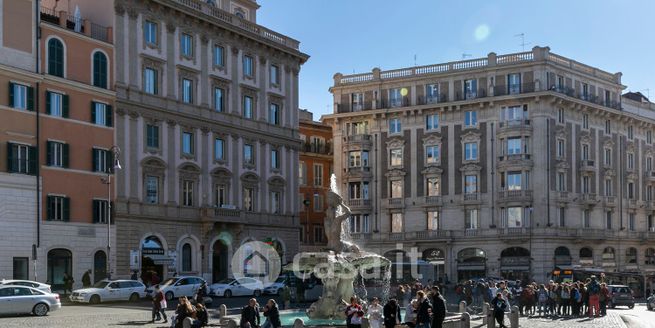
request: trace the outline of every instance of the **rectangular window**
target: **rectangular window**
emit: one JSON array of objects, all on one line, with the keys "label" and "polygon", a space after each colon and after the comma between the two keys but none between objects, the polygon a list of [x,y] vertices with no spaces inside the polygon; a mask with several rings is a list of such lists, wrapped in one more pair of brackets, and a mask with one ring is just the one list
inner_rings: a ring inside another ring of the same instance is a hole
[{"label": "rectangular window", "polygon": [[564,113],[564,109],[562,108],[558,108],[558,123],[563,124],[565,123]]},{"label": "rectangular window", "polygon": [[246,55],[244,56],[243,57],[243,63],[242,61],[243,67],[243,72],[244,76],[249,77],[253,77],[254,72],[253,61],[253,57]]},{"label": "rectangular window", "polygon": [[159,148],[159,126],[153,125],[148,124],[147,126],[146,124],[146,144],[148,148],[152,148],[157,149]]},{"label": "rectangular window", "polygon": [[589,176],[583,176],[582,179],[582,193],[584,194],[588,194],[590,191],[590,184],[591,180]]},{"label": "rectangular window", "polygon": [[647,157],[646,158],[646,171],[652,171],[653,169],[653,158],[649,156]]},{"label": "rectangular window", "polygon": [[13,260],[13,274],[12,279],[19,280],[29,280],[29,258],[27,257],[14,257]]},{"label": "rectangular window", "polygon": [[270,68],[270,76],[271,84],[275,85],[279,85],[279,67],[275,65],[271,65]]},{"label": "rectangular window", "polygon": [[322,180],[323,182],[323,165],[321,164],[314,164],[313,168],[314,180],[314,186],[321,186],[323,185]]},{"label": "rectangular window", "polygon": [[521,77],[520,73],[515,73],[513,74],[509,74],[508,77],[508,86],[509,94],[519,94],[521,91]]},{"label": "rectangular window", "polygon": [[49,90],[46,94],[46,104],[47,114],[53,116],[64,117],[64,118],[68,117],[69,101],[69,96],[54,92],[49,92]]},{"label": "rectangular window", "polygon": [[214,62],[213,60],[214,66],[216,66],[223,67],[225,63],[225,51],[224,47],[219,45],[215,45],[213,54]]},{"label": "rectangular window", "polygon": [[279,151],[276,149],[272,149],[271,152],[271,168],[275,169],[279,169],[280,168],[280,164]]},{"label": "rectangular window", "polygon": [[438,84],[430,84],[426,85],[426,102],[427,104],[438,103],[439,101],[439,91]]},{"label": "rectangular window", "polygon": [[477,209],[466,209],[465,212],[465,229],[478,229],[479,227],[479,210]]},{"label": "rectangular window", "polygon": [[506,186],[507,190],[521,190],[522,188],[521,179],[522,175],[520,171],[514,171],[510,172],[507,172],[506,177]]},{"label": "rectangular window", "polygon": [[243,151],[244,163],[249,164],[254,164],[254,149],[252,145],[248,144],[244,144],[243,149]]},{"label": "rectangular window", "polygon": [[605,166],[611,166],[612,164],[612,151],[610,148],[606,148],[604,152],[604,158]]},{"label": "rectangular window", "polygon": [[610,179],[605,179],[605,196],[611,196],[613,195],[612,180]]},{"label": "rectangular window", "polygon": [[634,168],[634,153],[628,153],[627,156],[627,169],[629,170],[633,170]]},{"label": "rectangular window", "polygon": [[349,216],[349,220],[350,232],[353,233],[361,233],[361,215],[357,214]]},{"label": "rectangular window", "polygon": [[183,181],[182,192],[182,205],[185,206],[194,206],[194,181],[190,180],[185,180]]},{"label": "rectangular window", "polygon": [[47,196],[46,204],[47,208],[47,220],[54,221],[69,221],[70,217],[70,200],[68,197],[60,196]]},{"label": "rectangular window", "polygon": [[511,106],[502,108],[501,113],[501,121],[506,121],[508,125],[513,125],[522,124],[524,120],[528,120],[528,113],[527,109],[528,109],[527,105],[522,106]]},{"label": "rectangular window", "polygon": [[252,188],[247,187],[243,189],[243,207],[245,211],[249,211],[250,212],[254,211],[254,189]]},{"label": "rectangular window", "polygon": [[557,139],[556,148],[556,152],[557,158],[561,159],[565,158],[565,141],[562,139]]},{"label": "rectangular window", "polygon": [[159,177],[147,175],[145,183],[146,197],[146,203],[151,204],[159,204]]},{"label": "rectangular window", "polygon": [[324,235],[325,235],[324,231],[324,227],[320,225],[314,225],[314,242],[317,243],[323,243],[324,241]]},{"label": "rectangular window", "polygon": [[474,143],[465,143],[465,160],[469,161],[478,159],[478,147],[477,143],[473,142]]},{"label": "rectangular window", "polygon": [[222,184],[216,184],[214,188],[214,202],[215,206],[220,208],[227,204],[227,192],[228,190],[226,185]]},{"label": "rectangular window", "polygon": [[647,130],[646,133],[646,141],[648,144],[652,144],[652,132],[651,130]]},{"label": "rectangular window", "polygon": [[477,125],[477,112],[475,111],[466,111],[465,114],[465,127],[469,128],[478,126]]},{"label": "rectangular window", "polygon": [[31,99],[28,94],[32,88],[24,85],[13,83],[9,83],[9,92],[10,90],[9,97],[10,101],[9,102],[11,107],[17,109],[29,109],[28,103]]},{"label": "rectangular window", "polygon": [[589,129],[589,115],[587,114],[583,114],[583,129]]},{"label": "rectangular window", "polygon": [[604,98],[606,106],[609,106],[611,101],[611,95],[609,90],[605,90],[604,94]]},{"label": "rectangular window", "polygon": [[182,32],[181,37],[181,42],[180,46],[181,52],[184,57],[191,58],[193,57],[193,37],[190,35]]},{"label": "rectangular window", "polygon": [[47,141],[47,166],[60,167],[64,168],[68,167],[68,157],[69,145],[59,142]]},{"label": "rectangular window", "polygon": [[426,115],[426,131],[430,131],[437,130],[439,127],[439,114],[435,113],[434,114],[430,114]]},{"label": "rectangular window", "polygon": [[193,81],[188,79],[183,79],[182,82],[182,101],[185,103],[193,103]]},{"label": "rectangular window", "polygon": [[360,167],[362,166],[361,157],[361,151],[352,151],[350,152],[349,153],[349,167]]},{"label": "rectangular window", "polygon": [[477,193],[478,192],[477,175],[466,175],[465,178],[465,192],[466,194],[470,194]]},{"label": "rectangular window", "polygon": [[635,221],[636,221],[635,217],[635,213],[631,213],[629,214],[628,229],[631,231],[635,231],[636,229],[636,225]]},{"label": "rectangular window", "polygon": [[627,193],[628,199],[634,199],[635,197],[634,193],[635,187],[634,189],[634,184],[633,182],[629,182],[627,185]]},{"label": "rectangular window", "polygon": [[559,207],[558,210],[559,223],[559,227],[565,227],[566,225],[566,221],[565,216],[566,208],[564,207]]},{"label": "rectangular window", "polygon": [[431,211],[427,212],[427,229],[430,230],[439,230],[440,225],[439,222],[439,218],[440,216],[439,211]]},{"label": "rectangular window", "polygon": [[427,196],[439,196],[441,195],[440,190],[440,179],[436,177],[426,178],[427,192]]},{"label": "rectangular window", "polygon": [[270,124],[279,125],[280,123],[280,107],[279,105],[275,103],[271,103],[269,107],[269,122]]},{"label": "rectangular window", "polygon": [[581,93],[582,99],[587,100],[589,100],[589,87],[587,83],[582,83]]},{"label": "rectangular window", "polygon": [[403,214],[401,213],[392,213],[391,216],[391,232],[394,233],[399,233],[403,232]]},{"label": "rectangular window", "polygon": [[584,228],[590,228],[590,210],[585,209],[583,212],[582,218],[583,220],[582,224]]},{"label": "rectangular window", "polygon": [[582,147],[582,159],[585,160],[589,160],[589,145],[587,144],[583,144]]},{"label": "rectangular window", "polygon": [[361,111],[363,108],[363,102],[364,104],[363,98],[363,94],[361,93],[352,93],[351,96],[352,110],[355,111]]},{"label": "rectangular window", "polygon": [[612,229],[612,213],[613,212],[609,211],[607,212],[606,213],[606,228],[608,229]]},{"label": "rectangular window", "polygon": [[103,103],[95,102],[91,102],[91,109],[92,113],[91,122],[97,125],[100,125],[110,127],[112,126],[112,106]]},{"label": "rectangular window", "polygon": [[243,117],[248,119],[252,119],[253,117],[253,97],[249,96],[244,96],[243,105]]},{"label": "rectangular window", "polygon": [[299,164],[299,184],[302,186],[307,184],[307,166],[305,162],[301,161]]},{"label": "rectangular window", "polygon": [[7,147],[8,151],[7,155],[8,171],[9,173],[36,174],[37,164],[36,147],[11,143],[7,143]]},{"label": "rectangular window", "polygon": [[524,226],[523,217],[523,208],[521,207],[510,207],[506,209],[507,215],[507,220],[506,227],[511,228],[519,228]]},{"label": "rectangular window", "polygon": [[473,99],[477,97],[477,80],[474,79],[464,80],[464,87],[465,99]]},{"label": "rectangular window", "polygon": [[194,153],[194,137],[193,133],[189,132],[183,132],[182,137],[182,150],[183,154],[188,155],[193,155]]},{"label": "rectangular window", "polygon": [[438,145],[433,145],[429,146],[426,146],[426,163],[430,164],[437,163],[440,161],[440,150]]},{"label": "rectangular window", "polygon": [[394,118],[389,120],[389,133],[392,134],[401,133],[401,122],[399,118]]},{"label": "rectangular window", "polygon": [[631,125],[629,125],[627,131],[627,136],[629,140],[633,140],[634,138],[634,127]]},{"label": "rectangular window", "polygon": [[403,198],[403,180],[394,180],[390,181],[390,198],[395,199]]},{"label": "rectangular window", "polygon": [[392,167],[402,167],[403,163],[403,158],[402,160],[403,154],[403,150],[401,149],[391,149],[390,152],[390,163]]},{"label": "rectangular window", "polygon": [[214,160],[218,161],[222,161],[225,159],[224,152],[224,140],[220,138],[215,138],[214,147]]},{"label": "rectangular window", "polygon": [[610,120],[606,120],[605,123],[605,134],[609,135],[610,133],[611,135],[611,122]]},{"label": "rectangular window", "polygon": [[158,75],[156,70],[152,68],[146,67],[144,70],[144,92],[150,94],[154,95],[158,94],[158,79],[157,75]]},{"label": "rectangular window", "polygon": [[219,112],[223,112],[224,110],[224,102],[225,104],[224,98],[225,94],[225,90],[221,88],[215,87],[214,90],[214,107],[215,111]]},{"label": "rectangular window", "polygon": [[92,203],[93,211],[93,223],[101,223],[105,224],[108,222],[109,216],[109,202],[106,200],[93,200],[93,205]]},{"label": "rectangular window", "polygon": [[566,176],[564,172],[557,172],[557,176],[556,185],[557,191],[564,192],[562,191],[566,191]]},{"label": "rectangular window", "polygon": [[319,213],[323,211],[323,196],[318,193],[314,193],[313,198],[313,208],[314,212]]},{"label": "rectangular window", "polygon": [[652,185],[648,185],[646,191],[646,200],[648,201],[652,201],[653,199],[653,193],[654,189]]},{"label": "rectangular window", "polygon": [[158,24],[154,22],[147,20],[146,19],[144,26],[144,38],[147,44],[154,45],[156,46],[158,43]]},{"label": "rectangular window", "polygon": [[102,172],[106,173],[110,172],[111,166],[111,161],[112,155],[110,151],[101,149],[93,149],[93,172]]},{"label": "rectangular window", "polygon": [[276,191],[272,191],[274,192],[271,192],[271,212],[275,214],[279,214],[281,211],[280,207],[281,203],[281,193]]},{"label": "rectangular window", "polygon": [[521,154],[522,150],[521,138],[519,137],[515,137],[511,138],[507,138],[507,153],[508,155],[512,155]]},{"label": "rectangular window", "polygon": [[399,88],[389,89],[389,95],[390,107],[398,107],[402,106],[402,96],[401,89]]}]

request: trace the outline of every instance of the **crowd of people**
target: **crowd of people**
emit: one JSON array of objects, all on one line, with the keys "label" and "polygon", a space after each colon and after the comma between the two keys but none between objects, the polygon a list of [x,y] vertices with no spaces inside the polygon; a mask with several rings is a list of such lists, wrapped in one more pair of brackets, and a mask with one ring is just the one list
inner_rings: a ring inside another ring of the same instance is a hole
[{"label": "crowd of people", "polygon": [[[179,301],[174,313],[171,317],[171,328],[198,328],[207,326],[209,317],[207,309],[204,304],[204,292],[205,288],[200,288],[194,297],[191,300],[184,296],[179,298]],[[163,323],[168,323],[168,317],[166,313],[167,305],[167,301],[165,296],[158,285],[155,285],[152,300],[152,323],[164,319]]]}]

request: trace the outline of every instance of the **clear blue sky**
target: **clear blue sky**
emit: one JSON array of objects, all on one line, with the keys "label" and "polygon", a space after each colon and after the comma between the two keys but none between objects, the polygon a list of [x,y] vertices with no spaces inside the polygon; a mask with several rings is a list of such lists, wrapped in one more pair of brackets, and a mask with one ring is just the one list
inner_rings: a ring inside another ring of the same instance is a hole
[{"label": "clear blue sky", "polygon": [[632,92],[650,88],[650,97],[655,99],[655,1],[651,0],[558,0],[540,1],[500,0],[496,1],[386,0],[259,0],[258,23],[301,41],[301,50],[311,56],[300,72],[300,107],[315,112],[314,119],[332,111],[332,99],[328,89],[333,83],[332,77],[337,71],[346,74],[368,72],[375,66],[384,70],[413,66],[415,54],[417,65],[423,65],[458,60],[465,54],[483,58],[491,51],[501,54],[521,51],[521,38],[514,35],[525,32],[526,51],[537,45],[550,47],[553,52],[610,72],[623,72],[623,85]]}]

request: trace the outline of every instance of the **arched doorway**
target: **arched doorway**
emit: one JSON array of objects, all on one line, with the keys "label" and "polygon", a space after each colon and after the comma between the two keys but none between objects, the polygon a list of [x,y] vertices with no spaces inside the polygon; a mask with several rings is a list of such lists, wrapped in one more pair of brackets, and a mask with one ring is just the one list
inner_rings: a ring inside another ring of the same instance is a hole
[{"label": "arched doorway", "polygon": [[107,265],[107,259],[105,251],[99,250],[94,255],[94,270],[93,279],[94,283],[95,283],[107,277],[106,273]]},{"label": "arched doorway", "polygon": [[569,266],[571,265],[572,261],[571,262],[571,257],[569,249],[566,247],[560,246],[555,249],[554,254],[554,263],[556,267]]},{"label": "arched doorway", "polygon": [[504,249],[501,253],[501,261],[500,265],[501,277],[505,279],[525,282],[530,280],[530,251],[522,247],[511,247]]},{"label": "arched doorway", "polygon": [[228,247],[223,240],[219,240],[215,241],[212,247],[213,251],[212,256],[212,282],[215,283],[224,279],[228,278],[228,258],[229,256],[228,251]]},{"label": "arched doorway", "polygon": [[486,262],[487,258],[484,250],[477,248],[466,248],[458,252],[457,259],[457,270],[458,272],[457,277],[458,281],[470,280],[471,279],[486,277]]},{"label": "arched doorway", "polygon": [[64,249],[53,249],[48,252],[47,259],[47,282],[52,285],[52,290],[62,290],[65,286],[63,281],[65,272],[66,273],[73,276],[72,267],[72,254],[70,250]]},{"label": "arched doorway", "polygon": [[432,272],[429,272],[427,279],[431,279],[435,281],[445,282],[445,274],[446,276],[445,267],[445,252],[441,249],[435,248],[431,248],[423,251],[423,260],[432,266]]},{"label": "arched doorway", "polygon": [[164,274],[164,264],[168,263],[163,244],[159,238],[155,236],[149,236],[143,240],[141,247],[142,254],[141,267],[141,278],[144,284],[148,286],[160,282]]},{"label": "arched doorway", "polygon": [[591,248],[587,247],[582,247],[579,252],[579,256],[580,260],[579,261],[581,266],[593,266],[594,262],[593,257],[593,252]]}]

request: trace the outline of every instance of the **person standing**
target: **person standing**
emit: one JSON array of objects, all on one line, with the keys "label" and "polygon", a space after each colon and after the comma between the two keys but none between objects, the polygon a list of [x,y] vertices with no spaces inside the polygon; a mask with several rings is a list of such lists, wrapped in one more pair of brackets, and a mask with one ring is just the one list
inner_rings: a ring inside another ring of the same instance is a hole
[{"label": "person standing", "polygon": [[131,275],[130,279],[133,280],[137,281],[138,279],[138,272],[137,270],[133,270],[132,274]]},{"label": "person standing", "polygon": [[251,298],[246,306],[242,308],[241,315],[241,327],[246,327],[246,323],[252,328],[259,327],[260,323],[260,315],[259,310],[257,306],[257,302],[255,298]]},{"label": "person standing", "polygon": [[369,319],[370,327],[373,328],[381,328],[383,311],[383,307],[379,304],[379,300],[376,296],[372,300],[371,304],[368,308]]},{"label": "person standing", "polygon": [[84,288],[87,288],[91,286],[91,279],[90,275],[91,273],[91,269],[88,270],[84,272],[82,279],[82,283]]},{"label": "person standing", "polygon": [[439,288],[435,286],[432,289],[432,328],[441,328],[446,315],[446,301],[440,292]]},{"label": "person standing", "polygon": [[162,316],[164,319],[164,323],[168,323],[167,316],[165,311],[167,304],[165,297],[159,286],[155,286],[154,293],[152,300],[152,318],[151,322],[153,323],[156,321],[161,320]]},{"label": "person standing", "polygon": [[72,291],[74,280],[72,276],[67,273],[69,272],[65,272],[64,275],[63,279],[64,289],[64,294],[67,295],[69,291],[73,292]]},{"label": "person standing", "polygon": [[610,294],[606,284],[602,282],[599,295],[600,313],[601,316],[605,316],[607,314],[606,312],[607,306],[607,302],[610,298]]},{"label": "person standing", "polygon": [[494,317],[496,321],[499,325],[502,328],[507,328],[504,324],[504,319],[505,311],[507,308],[507,301],[505,301],[501,292],[496,293],[496,298],[493,299],[491,303],[492,307],[493,307]]},{"label": "person standing", "polygon": [[430,328],[431,320],[430,316],[432,311],[432,306],[429,300],[425,294],[422,290],[417,292],[418,304],[418,308],[416,320],[416,328]]},{"label": "person standing", "polygon": [[588,285],[587,288],[589,296],[589,307],[588,314],[590,318],[595,314],[596,318],[600,316],[599,309],[599,300],[600,286],[596,279],[595,275],[591,275],[591,280]]},{"label": "person standing", "polygon": [[[350,299],[350,303],[346,308],[345,312],[346,318],[346,323],[348,328],[353,328],[352,320],[354,316],[355,316],[357,312],[362,310],[361,306],[358,302],[357,297],[353,296]],[[361,322],[360,320],[360,324],[361,326]]]},{"label": "person standing", "polygon": [[290,307],[290,302],[291,296],[290,289],[288,285],[286,285],[282,288],[281,293],[281,295],[283,302],[284,309],[289,309]]},{"label": "person standing", "polygon": [[385,305],[383,310],[384,320],[384,324],[385,328],[394,328],[396,325],[401,323],[402,317],[401,319],[400,307],[397,300],[392,298]]},{"label": "person standing", "polygon": [[262,326],[262,328],[277,328],[281,327],[281,323],[277,304],[274,299],[269,299],[267,303],[263,309],[263,314],[266,318],[265,322]]}]

